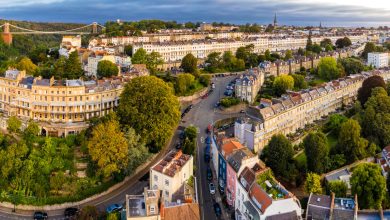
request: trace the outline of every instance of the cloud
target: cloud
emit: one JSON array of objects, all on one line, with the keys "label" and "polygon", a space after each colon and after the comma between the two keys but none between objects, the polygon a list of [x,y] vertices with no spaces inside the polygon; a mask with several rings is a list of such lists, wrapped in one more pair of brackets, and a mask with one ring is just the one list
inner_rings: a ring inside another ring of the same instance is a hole
[{"label": "cloud", "polygon": [[[314,1],[304,0],[234,0],[117,0],[52,0],[30,1],[18,0],[11,2],[7,0],[0,0],[0,13],[3,19],[15,19],[45,21],[58,21],[88,23],[94,21],[102,22],[119,19],[126,20],[154,19],[175,20],[180,22],[189,21],[204,21],[208,22],[217,21],[236,23],[260,23],[264,24],[271,23],[275,12],[278,16],[279,23],[284,24],[307,25],[317,25],[321,20],[323,24],[332,25],[390,25],[390,3],[377,4],[378,8],[369,7],[369,4],[361,0],[318,0]],[[372,0],[368,3],[375,3],[384,0]]]}]

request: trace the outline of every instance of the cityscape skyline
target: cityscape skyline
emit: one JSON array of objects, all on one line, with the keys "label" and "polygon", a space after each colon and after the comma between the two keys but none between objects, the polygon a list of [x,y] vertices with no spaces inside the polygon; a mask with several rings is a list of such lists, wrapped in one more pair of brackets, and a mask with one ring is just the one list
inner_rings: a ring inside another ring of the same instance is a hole
[{"label": "cityscape skyline", "polygon": [[237,24],[253,23],[268,24],[272,22],[274,13],[277,13],[279,24],[292,25],[310,25],[315,26],[322,22],[323,26],[345,26],[350,27],[390,25],[390,4],[380,0],[376,0],[368,2],[347,0],[340,3],[334,0],[326,1],[321,0],[311,3],[306,0],[280,1],[276,2],[268,0],[246,0],[238,2],[230,0],[215,0],[211,1],[201,0],[186,0],[179,3],[172,0],[148,0],[147,2],[138,0],[130,2],[123,0],[113,3],[107,0],[102,1],[90,0],[79,2],[72,0],[41,0],[25,1],[19,0],[10,2],[4,0],[0,0],[0,9],[1,19],[14,20],[20,20],[87,23],[94,21],[102,23],[108,20],[134,20],[151,19],[174,20],[181,22],[193,21],[206,22],[227,22]]}]

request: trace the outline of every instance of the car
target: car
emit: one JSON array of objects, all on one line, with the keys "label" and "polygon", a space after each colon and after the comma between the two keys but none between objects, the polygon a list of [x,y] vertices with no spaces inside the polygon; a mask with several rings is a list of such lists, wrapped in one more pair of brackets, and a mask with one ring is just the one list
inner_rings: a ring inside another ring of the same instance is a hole
[{"label": "car", "polygon": [[118,211],[119,211],[124,207],[121,205],[117,204],[113,204],[111,205],[106,208],[106,212],[108,213],[112,213]]},{"label": "car", "polygon": [[210,194],[214,195],[215,193],[215,187],[213,183],[210,183],[209,186]]},{"label": "car", "polygon": [[179,136],[180,139],[183,140],[185,139],[185,132],[184,131],[180,131]]},{"label": "car", "polygon": [[218,203],[214,203],[213,208],[214,206],[214,210],[215,212],[217,217],[220,217],[222,215],[222,211],[220,205]]},{"label": "car", "polygon": [[182,146],[180,142],[178,142],[175,147],[177,149],[181,149]]},{"label": "car", "polygon": [[68,218],[71,217],[75,216],[77,215],[79,211],[78,208],[72,207],[68,208],[66,208],[64,212],[64,216]]},{"label": "car", "polygon": [[181,118],[184,118],[185,117],[185,113],[182,113],[181,116]]},{"label": "car", "polygon": [[208,144],[211,144],[211,140],[210,136],[207,136],[205,141],[207,145]]},{"label": "car", "polygon": [[188,106],[189,109],[192,109],[193,107],[192,103],[191,105]]},{"label": "car", "polygon": [[46,212],[39,211],[36,211],[34,214],[33,218],[35,219],[33,220],[45,220],[49,217],[48,216]]},{"label": "car", "polygon": [[207,178],[210,182],[211,181],[213,177],[212,176],[212,172],[210,167],[207,167]]}]

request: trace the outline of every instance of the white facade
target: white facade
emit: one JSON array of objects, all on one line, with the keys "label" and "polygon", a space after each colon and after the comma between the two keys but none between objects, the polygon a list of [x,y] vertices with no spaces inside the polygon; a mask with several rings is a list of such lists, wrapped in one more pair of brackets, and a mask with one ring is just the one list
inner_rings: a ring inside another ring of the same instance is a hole
[{"label": "white facade", "polygon": [[100,61],[106,60],[110,61],[120,67],[130,67],[131,63],[130,57],[125,57],[109,55],[105,55],[103,56],[92,56],[88,57],[88,62],[86,66],[87,75],[96,77],[97,76],[97,72],[98,64]]},{"label": "white facade", "polygon": [[158,189],[162,191],[162,196],[166,202],[177,202],[172,200],[172,195],[178,191],[189,178],[189,177],[193,175],[193,157],[189,155],[184,154],[180,151],[176,152],[175,151],[171,151],[161,160],[155,165],[151,168],[150,173],[150,189],[156,190]]},{"label": "white facade", "polygon": [[389,56],[387,52],[380,53],[376,52],[374,53],[368,53],[367,64],[370,65],[374,66],[376,68],[388,67],[389,63]]}]

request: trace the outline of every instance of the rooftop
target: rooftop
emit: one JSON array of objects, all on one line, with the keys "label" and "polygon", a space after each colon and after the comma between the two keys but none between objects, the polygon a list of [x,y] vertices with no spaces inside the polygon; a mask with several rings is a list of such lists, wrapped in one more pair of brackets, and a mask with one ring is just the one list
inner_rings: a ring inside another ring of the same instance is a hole
[{"label": "rooftop", "polygon": [[164,216],[164,220],[200,220],[200,216],[199,205],[196,203],[185,203],[180,205],[168,207],[164,207],[164,212],[163,210]]},{"label": "rooftop", "polygon": [[257,176],[256,182],[264,191],[268,196],[274,200],[286,198],[290,197],[289,192],[280,184],[275,180],[270,171],[267,171]]},{"label": "rooftop", "polygon": [[156,171],[171,177],[175,176],[181,169],[192,157],[191,155],[183,154],[182,151],[170,151],[166,156],[155,165],[152,169]]}]

